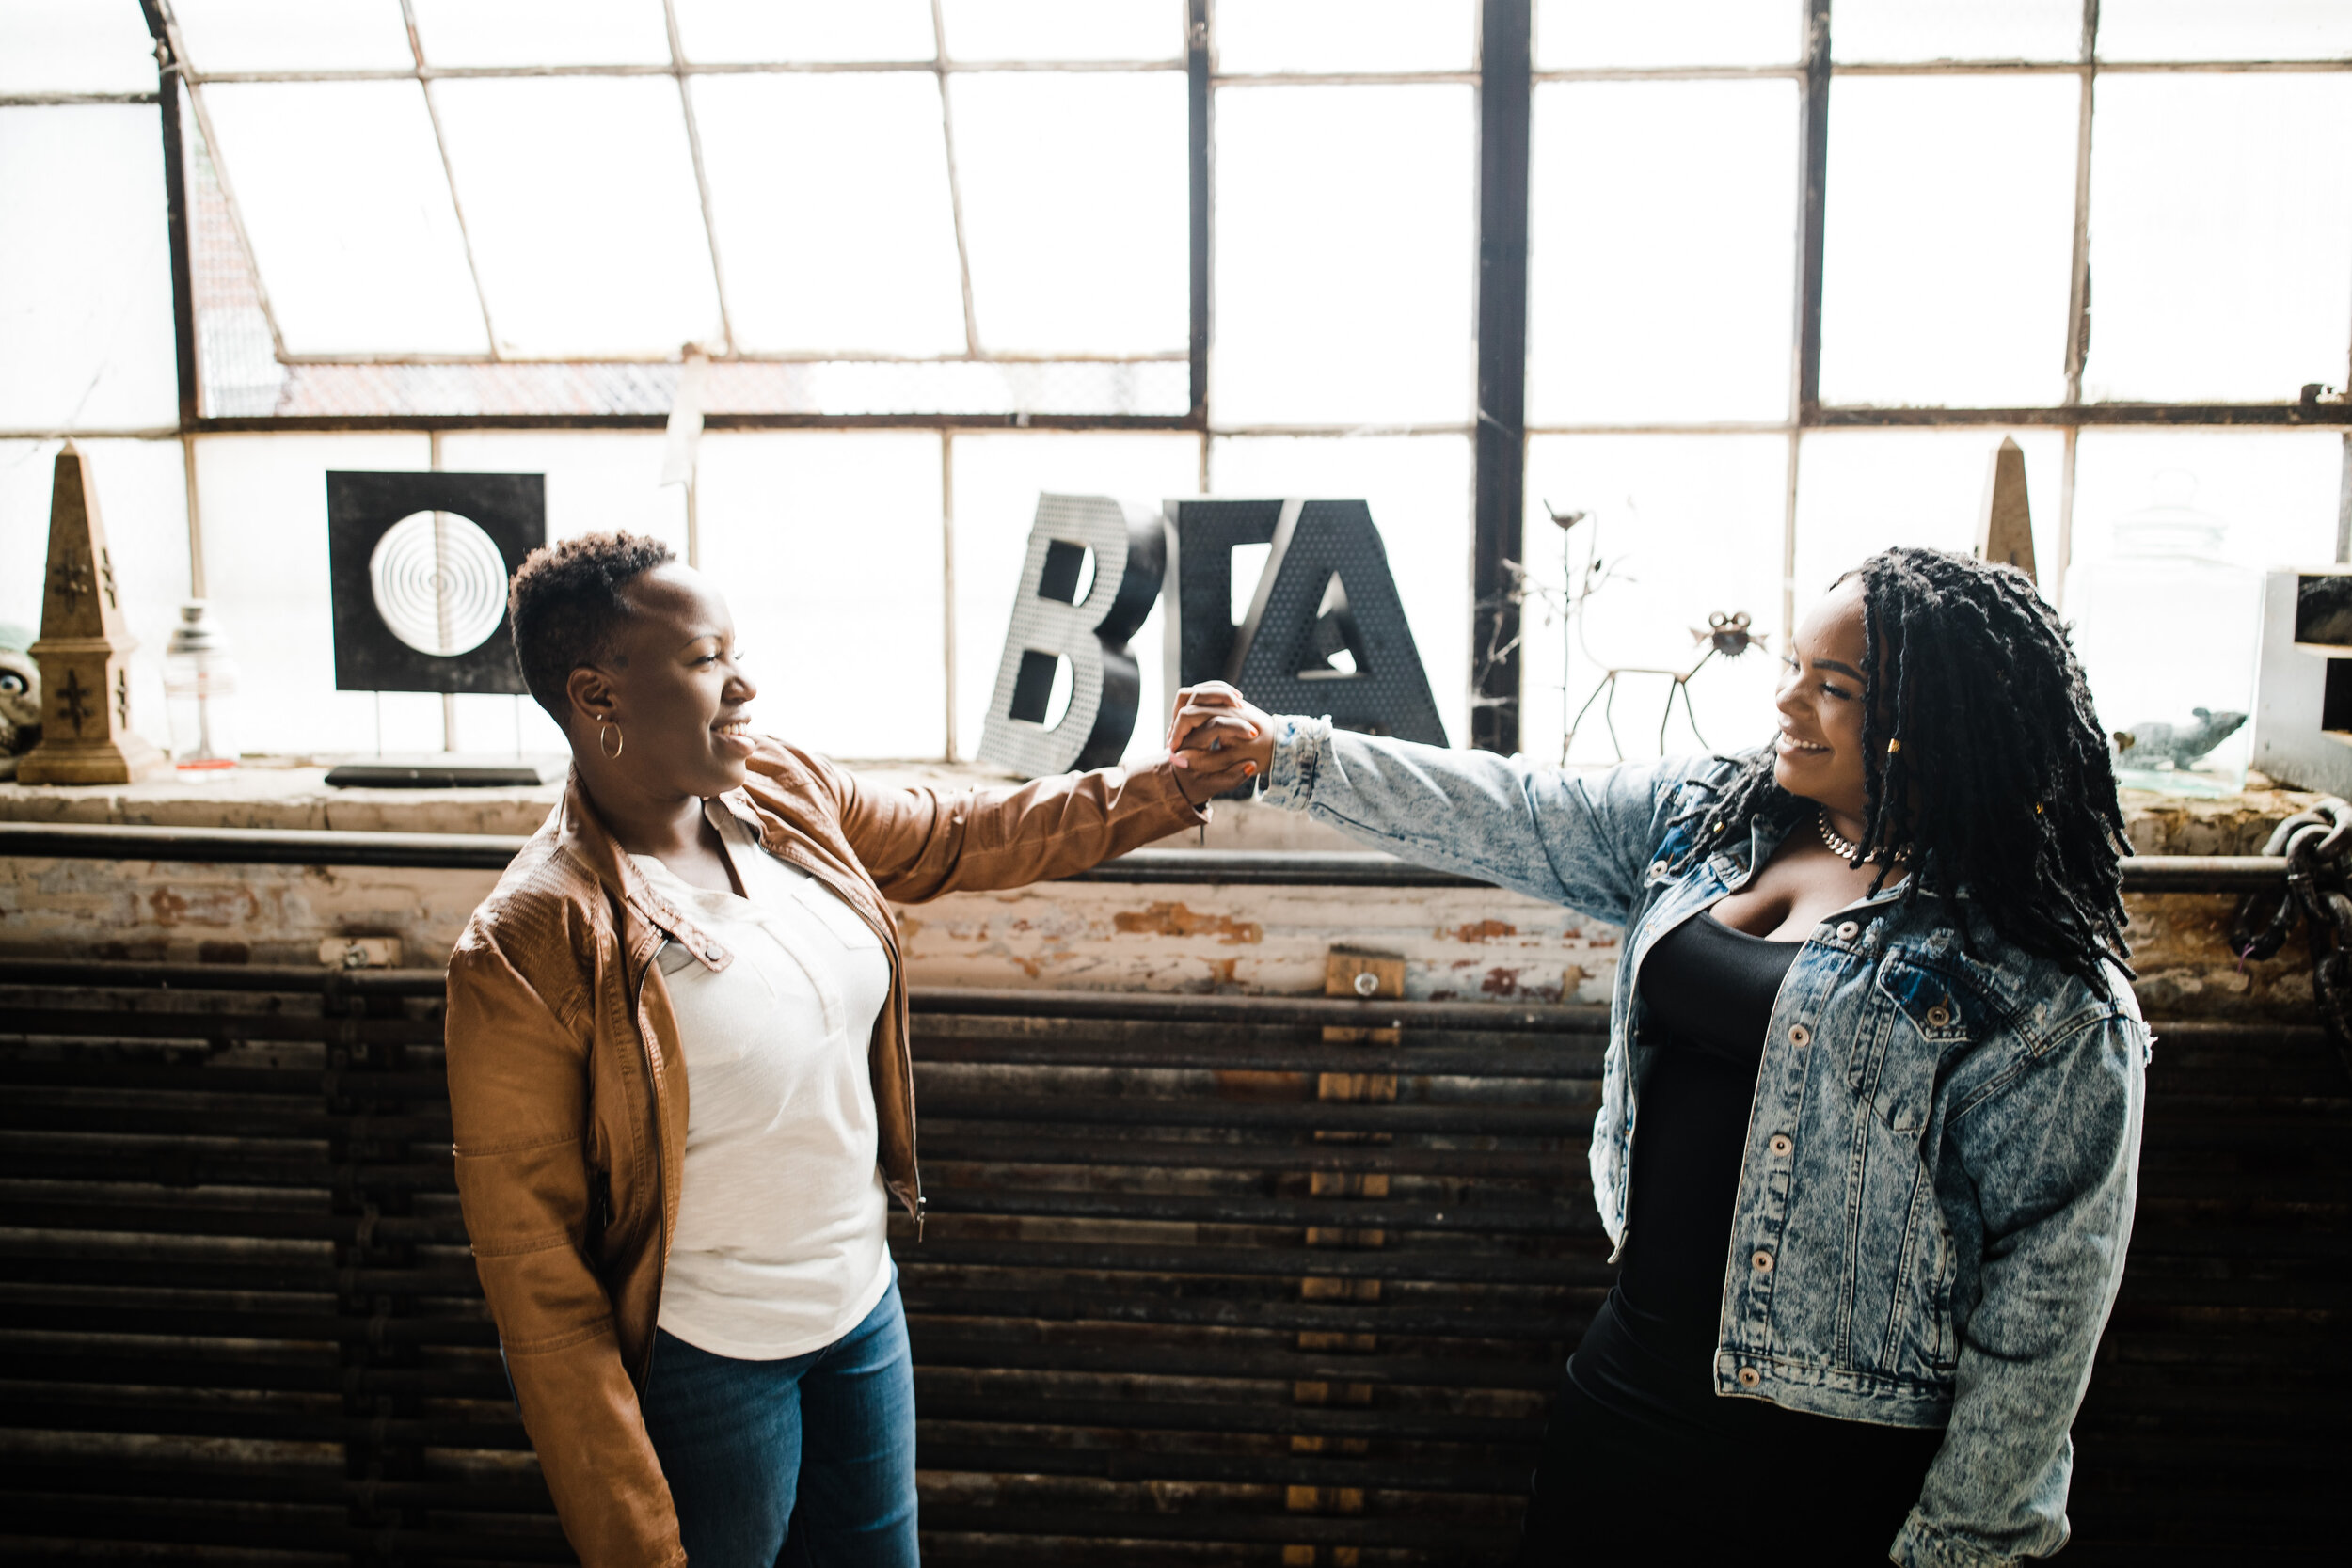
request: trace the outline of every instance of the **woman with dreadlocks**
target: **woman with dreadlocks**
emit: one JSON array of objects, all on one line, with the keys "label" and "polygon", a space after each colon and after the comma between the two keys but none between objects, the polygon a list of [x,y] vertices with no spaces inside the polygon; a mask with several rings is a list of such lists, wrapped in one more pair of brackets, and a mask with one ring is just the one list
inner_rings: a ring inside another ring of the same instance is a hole
[{"label": "woman with dreadlocks", "polygon": [[1762,750],[1573,775],[1511,759],[1335,732],[1327,720],[1268,717],[1222,686],[1195,690],[1174,721],[1179,767],[1254,762],[1266,802],[1307,812],[1374,846],[1563,904],[1625,928],[1591,1166],[1596,1202],[1623,1270],[1567,1366],[1535,1475],[1520,1561],[1722,1560],[1996,1568],[2063,1545],[2072,1421],[2120,1275],[2131,1220],[2149,1037],[2127,985],[2119,879],[2123,830],[2105,741],[2062,626],[2020,572],[1930,549],[1893,548],[1843,578],[1796,629],[1776,700],[1779,736]]}]

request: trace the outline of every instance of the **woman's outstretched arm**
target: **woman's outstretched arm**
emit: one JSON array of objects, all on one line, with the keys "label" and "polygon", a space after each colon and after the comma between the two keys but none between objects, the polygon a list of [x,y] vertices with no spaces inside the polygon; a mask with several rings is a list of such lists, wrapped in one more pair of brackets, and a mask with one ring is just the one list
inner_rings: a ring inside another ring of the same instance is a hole
[{"label": "woman's outstretched arm", "polygon": [[1200,688],[1177,713],[1170,739],[1179,766],[1232,767],[1235,758],[1259,763],[1263,803],[1305,812],[1365,844],[1422,863],[1475,877],[1621,925],[1627,919],[1666,841],[1687,784],[1708,784],[1730,772],[1731,764],[1713,757],[1671,759],[1579,775],[1482,751],[1441,748],[1336,730],[1327,719],[1267,715],[1245,703],[1232,688],[1216,683]]}]

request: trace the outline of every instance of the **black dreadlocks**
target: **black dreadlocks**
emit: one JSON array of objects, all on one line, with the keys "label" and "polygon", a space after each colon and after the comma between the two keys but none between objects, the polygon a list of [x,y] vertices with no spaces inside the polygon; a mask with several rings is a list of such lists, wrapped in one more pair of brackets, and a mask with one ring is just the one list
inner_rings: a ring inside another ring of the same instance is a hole
[{"label": "black dreadlocks", "polygon": [[[1900,898],[1907,906],[1925,890],[1964,890],[1998,937],[2032,954],[2058,960],[2103,994],[2108,987],[2099,960],[2127,957],[2119,858],[2128,850],[2109,752],[2065,628],[2025,573],[1939,550],[1903,546],[1872,556],[1847,577],[1860,578],[1864,594],[1864,749],[1870,762],[1867,816],[1859,853],[1879,863],[1875,895],[1899,859],[1914,873]],[[1706,816],[1691,862],[1745,837],[1757,816],[1793,828],[1808,809],[1774,784],[1772,750],[1769,746],[1741,759],[1742,767]],[[1966,945],[1970,921],[1956,921]]]}]

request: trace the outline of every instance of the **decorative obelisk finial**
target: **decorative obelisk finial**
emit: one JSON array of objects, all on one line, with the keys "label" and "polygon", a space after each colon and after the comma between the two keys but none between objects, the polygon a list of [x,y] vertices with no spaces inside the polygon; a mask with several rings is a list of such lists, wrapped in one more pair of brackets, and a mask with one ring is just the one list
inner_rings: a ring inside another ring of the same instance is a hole
[{"label": "decorative obelisk finial", "polygon": [[167,763],[155,747],[129,728],[130,686],[127,657],[137,643],[124,629],[116,577],[87,462],[70,440],[56,460],[40,636],[29,650],[41,673],[43,739],[19,762],[18,779],[23,784],[78,784],[125,783],[166,769]]},{"label": "decorative obelisk finial", "polygon": [[1990,460],[1975,551],[1979,560],[2019,567],[2031,579],[2037,576],[2024,453],[2013,438],[2005,436]]}]

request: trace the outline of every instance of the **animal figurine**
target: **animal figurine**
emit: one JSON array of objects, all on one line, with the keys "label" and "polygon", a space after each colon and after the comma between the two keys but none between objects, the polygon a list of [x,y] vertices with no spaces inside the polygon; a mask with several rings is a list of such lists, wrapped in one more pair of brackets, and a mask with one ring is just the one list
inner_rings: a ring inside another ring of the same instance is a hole
[{"label": "animal figurine", "polygon": [[40,673],[28,651],[32,635],[14,626],[0,625],[0,780],[14,779],[18,757],[37,745],[41,736]]},{"label": "animal figurine", "polygon": [[2226,710],[2217,713],[2201,706],[2190,710],[2199,721],[2194,726],[2178,726],[2168,722],[2147,721],[2114,733],[2111,738],[2118,760],[2125,766],[2150,770],[2187,768],[2218,746],[2247,722],[2248,714]]},{"label": "animal figurine", "polygon": [[1709,613],[1708,629],[1691,628],[1695,644],[1707,644],[1707,651],[1686,671],[1642,667],[1609,668],[1565,731],[1562,752],[1564,764],[1578,728],[1596,701],[1601,702],[1603,721],[1620,762],[1625,754],[1613,726],[1613,701],[1620,678],[1629,675],[1656,675],[1669,677],[1670,683],[1659,730],[1659,746],[1662,752],[1675,702],[1679,696],[1693,735],[1703,746],[1708,744],[1698,730],[1688,684],[1715,657],[1739,658],[1754,648],[1769,645],[1767,634],[1752,631],[1751,616],[1745,611]]}]

